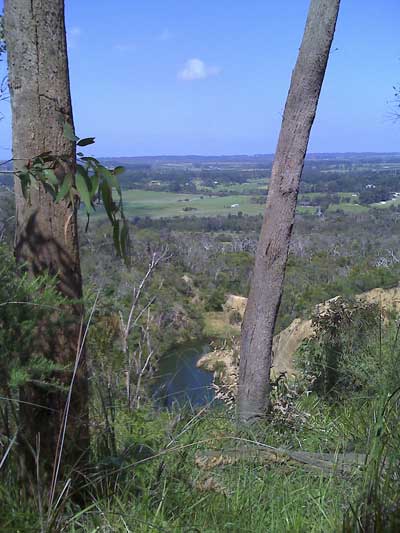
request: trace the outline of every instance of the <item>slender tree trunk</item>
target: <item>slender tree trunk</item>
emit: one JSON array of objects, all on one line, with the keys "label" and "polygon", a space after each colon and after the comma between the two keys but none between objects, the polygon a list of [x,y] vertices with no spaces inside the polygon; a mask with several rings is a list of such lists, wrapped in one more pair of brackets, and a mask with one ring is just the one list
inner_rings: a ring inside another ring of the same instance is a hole
[{"label": "slender tree trunk", "polygon": [[[5,0],[5,33],[8,55],[9,83],[12,111],[14,171],[17,171],[32,158],[46,151],[66,157],[65,166],[56,170],[60,179],[68,172],[74,172],[76,161],[75,144],[64,137],[63,128],[65,121],[73,126],[66,43],[63,0]],[[17,260],[25,264],[33,276],[47,272],[57,277],[58,290],[72,302],[66,305],[63,314],[68,315],[55,335],[49,323],[38,325],[38,346],[33,347],[48,358],[69,368],[54,375],[67,389],[70,383],[79,340],[83,307],[78,301],[83,296],[79,254],[76,209],[67,202],[55,203],[42,187],[31,188],[30,202],[26,201],[22,193],[19,179],[15,178],[16,221],[15,250]],[[40,435],[40,459],[44,477],[51,475],[67,394],[59,389],[46,389],[30,384],[22,388],[20,409],[21,445],[25,451],[24,460],[27,472],[34,472],[35,466],[32,451],[37,449],[37,436]],[[82,359],[75,379],[62,459],[62,467],[82,467],[89,445],[88,420],[88,393],[85,356],[82,352]]]},{"label": "slender tree trunk", "polygon": [[253,277],[242,329],[242,336],[239,383],[238,416],[241,421],[246,422],[264,416],[269,403],[269,386],[273,334],[280,303],[290,240],[294,219],[300,180],[311,128],[313,123],[333,37],[339,8],[340,0],[311,0],[306,26],[296,65],[293,72],[272,171],[264,219],[257,249]]}]

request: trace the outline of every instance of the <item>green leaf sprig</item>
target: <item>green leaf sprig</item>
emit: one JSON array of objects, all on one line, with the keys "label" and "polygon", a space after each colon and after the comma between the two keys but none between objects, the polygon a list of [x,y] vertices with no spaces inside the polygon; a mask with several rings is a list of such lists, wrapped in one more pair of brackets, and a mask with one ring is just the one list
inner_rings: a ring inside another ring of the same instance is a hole
[{"label": "green leaf sprig", "polygon": [[[118,177],[125,169],[121,165],[111,169],[101,164],[95,157],[86,156],[81,152],[77,152],[77,161],[74,175],[62,172],[63,177],[59,178],[56,170],[67,167],[70,162],[65,156],[58,156],[45,151],[29,161],[17,174],[20,181],[24,198],[29,202],[30,194],[30,189],[40,183],[55,202],[67,201],[74,205],[83,204],[86,212],[89,225],[90,215],[96,210],[96,203],[100,201],[103,205],[113,229],[113,238],[115,249],[118,255],[124,259],[125,263],[129,263],[129,226],[123,208],[122,192]],[[64,136],[78,147],[85,147],[95,143],[95,137],[81,138],[76,136],[71,124],[64,123]]]}]

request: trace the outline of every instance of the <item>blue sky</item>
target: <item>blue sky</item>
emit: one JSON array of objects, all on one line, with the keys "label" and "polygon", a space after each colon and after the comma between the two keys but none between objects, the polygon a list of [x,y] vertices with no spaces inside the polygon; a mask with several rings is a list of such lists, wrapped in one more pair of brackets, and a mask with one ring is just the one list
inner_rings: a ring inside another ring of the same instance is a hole
[{"label": "blue sky", "polygon": [[[291,74],[301,39],[309,0],[116,0],[112,3],[96,0],[65,0],[69,47],[71,84],[77,133],[81,136],[96,136],[96,144],[91,151],[98,156],[176,154],[239,154],[270,153],[274,151]],[[309,148],[313,152],[380,151],[400,151],[400,123],[392,121],[394,85],[400,84],[400,41],[399,37],[400,3],[396,0],[343,0],[336,34]],[[1,103],[5,117],[0,124],[0,158],[7,157],[10,145],[9,113],[5,104]]]}]

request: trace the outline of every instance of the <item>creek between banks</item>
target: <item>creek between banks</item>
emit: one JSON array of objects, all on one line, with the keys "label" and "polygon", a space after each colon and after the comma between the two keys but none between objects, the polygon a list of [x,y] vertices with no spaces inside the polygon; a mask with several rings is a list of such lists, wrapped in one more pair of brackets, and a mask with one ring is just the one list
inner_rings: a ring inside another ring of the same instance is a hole
[{"label": "creek between banks", "polygon": [[206,404],[213,400],[214,396],[214,391],[212,387],[213,374],[197,367],[195,363],[205,354],[212,350],[209,343],[206,339],[199,339],[194,341],[177,346],[165,353],[158,362],[158,366],[157,371],[154,377],[155,382],[154,387],[154,398],[159,405],[169,408],[175,405],[180,407],[185,406],[198,407]]}]

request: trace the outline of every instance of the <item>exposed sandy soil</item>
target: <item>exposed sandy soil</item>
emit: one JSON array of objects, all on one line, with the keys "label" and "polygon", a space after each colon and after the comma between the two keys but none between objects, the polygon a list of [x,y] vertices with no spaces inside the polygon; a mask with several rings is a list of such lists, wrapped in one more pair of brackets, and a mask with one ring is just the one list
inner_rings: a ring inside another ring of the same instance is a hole
[{"label": "exposed sandy soil", "polygon": [[[295,362],[295,355],[302,342],[314,335],[311,319],[305,320],[297,318],[284,330],[275,336],[273,344],[273,365],[271,370],[272,376],[276,376],[285,371],[289,377],[296,375]],[[198,362],[198,366],[216,374],[216,378],[235,394],[237,383],[237,378],[239,342],[235,342],[233,346],[213,351],[203,356]],[[390,289],[376,288],[356,296],[357,301],[379,305],[383,316],[387,316],[389,312],[400,312],[400,286]],[[247,301],[244,297],[229,295],[224,307],[225,314],[237,310],[243,316]],[[316,306],[315,312],[322,315],[329,306],[336,297]]]}]

